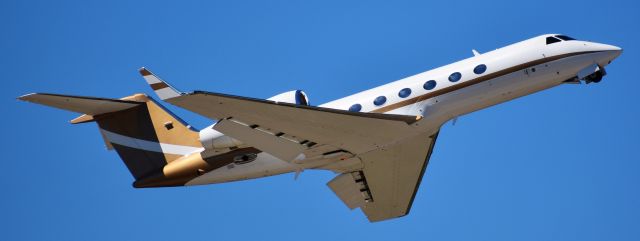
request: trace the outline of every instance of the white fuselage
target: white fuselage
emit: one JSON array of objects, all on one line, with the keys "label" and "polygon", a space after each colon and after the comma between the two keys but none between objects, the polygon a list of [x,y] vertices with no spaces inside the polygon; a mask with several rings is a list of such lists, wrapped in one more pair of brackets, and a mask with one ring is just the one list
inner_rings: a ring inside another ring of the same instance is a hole
[{"label": "white fuselage", "polygon": [[[558,85],[575,76],[578,71],[594,63],[603,67],[620,54],[620,49],[613,46],[577,40],[560,42],[547,45],[544,38],[554,35],[543,35],[475,56],[450,64],[377,87],[321,105],[323,107],[348,110],[354,103],[362,105],[362,112],[379,112],[391,114],[420,115],[425,119],[421,122],[429,123],[429,127],[436,128],[452,118]],[[410,104],[388,110],[383,108],[412,98],[417,99],[415,103]],[[388,99],[384,105],[376,106],[373,101],[379,96],[384,96]],[[403,98],[399,97],[399,91],[405,88],[411,88],[411,96]],[[474,74],[473,69],[480,64],[486,65],[486,71],[481,74]],[[433,80],[437,83],[435,88],[428,90],[422,87],[428,80]],[[456,72],[461,73],[461,79],[455,82],[448,81],[449,76]],[[479,83],[469,84],[479,78],[497,73],[497,75]],[[418,98],[444,89],[445,93],[424,99]],[[451,92],[445,89],[455,89]],[[459,89],[455,86],[464,86]],[[568,56],[562,58],[555,56]]]},{"label": "white fuselage", "polygon": [[[323,104],[321,107],[354,111],[353,105],[361,105],[358,111],[420,116],[424,117],[413,127],[420,133],[436,133],[442,124],[453,118],[516,98],[556,86],[576,77],[581,70],[596,65],[603,68],[621,53],[621,49],[614,46],[577,40],[563,41],[547,44],[546,39],[555,35],[550,34],[536,37],[415,75]],[[214,183],[248,179],[295,171],[304,168],[323,168],[316,166],[301,166],[279,160],[266,153],[260,153],[255,161],[242,168],[224,168],[210,172],[187,183],[191,185]],[[487,70],[478,74],[473,71],[479,65],[485,65]],[[450,76],[457,72],[461,74],[460,79],[454,82],[449,80]],[[387,99],[384,103],[377,105],[373,103],[380,95]],[[432,88],[424,84],[431,80],[437,84]],[[401,98],[400,90],[410,88],[410,94],[405,90]]]}]

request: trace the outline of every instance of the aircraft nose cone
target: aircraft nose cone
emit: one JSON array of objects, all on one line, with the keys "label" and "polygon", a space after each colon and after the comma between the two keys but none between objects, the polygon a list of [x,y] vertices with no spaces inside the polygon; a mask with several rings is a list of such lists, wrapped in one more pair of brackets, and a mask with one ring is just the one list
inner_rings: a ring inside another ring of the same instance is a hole
[{"label": "aircraft nose cone", "polygon": [[620,55],[622,53],[623,49],[617,46],[611,45],[605,45],[604,48],[604,50],[614,52],[616,55],[616,57]]},{"label": "aircraft nose cone", "polygon": [[604,60],[608,62],[613,60],[620,56],[622,52],[622,48],[612,45],[597,43],[593,43],[589,45],[594,51],[602,52],[604,53],[603,57],[607,60]]},{"label": "aircraft nose cone", "polygon": [[606,45],[606,51],[611,52],[612,54],[613,59],[614,59],[621,55],[621,54],[623,50],[622,48],[612,45]]},{"label": "aircraft nose cone", "polygon": [[611,50],[616,51],[622,52],[622,48],[616,46],[610,45],[609,45],[611,48]]},{"label": "aircraft nose cone", "polygon": [[622,52],[622,48],[613,45],[603,44],[598,43],[593,45],[594,48],[599,51],[609,51],[621,53]]}]

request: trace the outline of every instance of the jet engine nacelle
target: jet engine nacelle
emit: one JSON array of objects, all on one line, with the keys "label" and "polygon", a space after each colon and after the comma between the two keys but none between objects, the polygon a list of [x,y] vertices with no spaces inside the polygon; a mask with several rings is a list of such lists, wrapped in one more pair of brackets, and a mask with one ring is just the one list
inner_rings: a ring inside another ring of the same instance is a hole
[{"label": "jet engine nacelle", "polygon": [[274,101],[278,102],[282,102],[300,105],[309,105],[309,100],[306,94],[301,90],[294,90],[286,92],[285,92],[272,97],[268,99]]},{"label": "jet engine nacelle", "polygon": [[200,141],[204,148],[208,150],[215,149],[222,149],[234,147],[241,145],[243,143],[238,140],[228,136],[226,136],[222,133],[212,128],[215,124],[201,130],[199,134]]}]

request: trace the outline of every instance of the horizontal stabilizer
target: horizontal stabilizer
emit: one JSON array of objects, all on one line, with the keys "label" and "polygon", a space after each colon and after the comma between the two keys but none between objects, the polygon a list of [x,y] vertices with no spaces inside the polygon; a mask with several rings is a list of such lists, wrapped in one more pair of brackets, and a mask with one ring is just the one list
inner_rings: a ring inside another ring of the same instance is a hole
[{"label": "horizontal stabilizer", "polygon": [[48,106],[84,114],[92,115],[93,116],[128,109],[139,105],[145,102],[126,100],[104,98],[77,96],[40,93],[32,93],[20,97],[17,99],[21,100]]}]

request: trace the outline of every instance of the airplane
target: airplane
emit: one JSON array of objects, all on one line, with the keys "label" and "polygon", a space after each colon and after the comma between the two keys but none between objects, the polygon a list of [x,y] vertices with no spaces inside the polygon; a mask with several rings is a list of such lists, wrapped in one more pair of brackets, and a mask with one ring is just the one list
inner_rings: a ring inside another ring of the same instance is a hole
[{"label": "airplane", "polygon": [[312,106],[306,93],[300,90],[287,91],[267,99],[261,99],[202,91],[181,92],[145,68],[138,70],[160,100],[212,119],[215,123],[201,130],[195,129],[163,107],[159,102],[144,94],[136,94],[118,99],[39,93],[26,94],[17,99],[71,111],[83,114],[69,122],[73,124],[96,122],[108,149],[116,151],[134,178],[133,187],[140,188],[186,186],[220,183],[265,177],[287,173],[295,173],[295,179],[304,170],[330,170],[337,176],[326,184],[350,210],[360,208],[371,223],[404,216],[408,214],[434,149],[435,143],[442,125],[463,115],[520,97],[563,84],[598,83],[606,73],[605,67],[622,53],[622,49],[611,45],[579,40],[560,34],[545,34],[484,53],[472,49],[472,57],[367,90],[317,106]]}]

